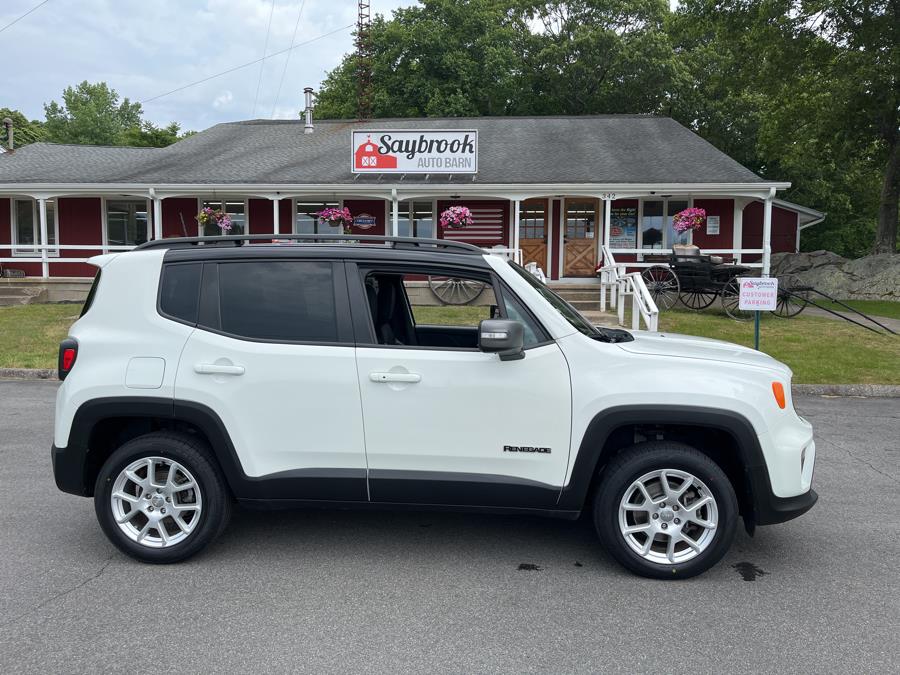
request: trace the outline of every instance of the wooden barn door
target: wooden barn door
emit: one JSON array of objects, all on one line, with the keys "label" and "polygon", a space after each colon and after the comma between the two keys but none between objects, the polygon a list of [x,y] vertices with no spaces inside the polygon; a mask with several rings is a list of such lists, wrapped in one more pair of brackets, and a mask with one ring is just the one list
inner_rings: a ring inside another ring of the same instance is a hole
[{"label": "wooden barn door", "polygon": [[595,275],[598,235],[597,231],[598,213],[598,202],[594,200],[565,200],[566,207],[564,231],[564,255],[563,276],[570,277],[591,277]]},{"label": "wooden barn door", "polygon": [[534,262],[549,276],[549,271],[547,255],[548,251],[548,200],[526,200],[520,204],[520,230],[519,245],[522,251],[522,265]]}]

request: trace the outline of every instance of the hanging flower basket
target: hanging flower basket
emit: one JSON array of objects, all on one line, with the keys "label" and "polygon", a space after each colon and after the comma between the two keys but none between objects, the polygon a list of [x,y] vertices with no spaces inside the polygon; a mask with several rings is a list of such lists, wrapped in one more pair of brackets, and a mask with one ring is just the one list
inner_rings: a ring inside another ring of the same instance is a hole
[{"label": "hanging flower basket", "polygon": [[227,234],[232,228],[232,222],[230,216],[224,211],[220,209],[213,209],[205,206],[195,218],[204,230],[207,226],[214,225],[220,229],[221,236]]},{"label": "hanging flower basket", "polygon": [[349,209],[345,206],[343,209],[332,207],[324,209],[316,214],[320,222],[325,223],[332,227],[340,227],[343,234],[350,234],[353,221],[353,217]]},{"label": "hanging flower basket", "polygon": [[451,206],[442,212],[439,221],[441,227],[445,229],[460,229],[474,225],[474,219],[469,209],[464,206]]},{"label": "hanging flower basket", "polygon": [[706,213],[704,209],[700,208],[688,208],[677,213],[673,218],[673,227],[676,232],[681,233],[698,230],[704,226],[706,222]]}]

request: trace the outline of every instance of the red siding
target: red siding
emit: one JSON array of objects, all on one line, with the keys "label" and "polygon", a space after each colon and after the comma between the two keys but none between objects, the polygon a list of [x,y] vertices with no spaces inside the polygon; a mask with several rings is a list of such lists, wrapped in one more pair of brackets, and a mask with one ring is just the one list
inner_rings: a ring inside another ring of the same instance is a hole
[{"label": "red siding", "polygon": [[442,229],[439,224],[440,214],[449,207],[454,205],[465,206],[471,209],[480,209],[487,208],[500,209],[500,214],[502,233],[500,241],[485,241],[474,238],[461,237],[456,240],[487,247],[500,245],[505,246],[510,237],[510,209],[508,200],[471,200],[463,198],[458,200],[446,201],[438,201],[435,217],[437,234],[438,238],[444,238]]},{"label": "red siding", "polygon": [[184,237],[186,230],[187,236],[198,236],[198,225],[195,218],[198,212],[198,203],[196,198],[190,197],[178,197],[162,199],[162,238],[177,237]]},{"label": "red siding", "polygon": [[280,233],[288,234],[294,232],[294,225],[292,221],[293,213],[292,198],[284,198],[280,200],[279,209],[279,225]]},{"label": "red siding", "polygon": [[[103,239],[102,226],[102,201],[98,198],[58,198],[57,202],[60,244],[81,245],[102,244]],[[97,269],[86,263],[50,263],[50,276],[93,276]],[[101,245],[91,250],[60,250],[60,258],[86,258],[103,253]]]},{"label": "red siding", "polygon": [[385,200],[344,200],[344,206],[350,210],[351,214],[355,217],[363,214],[367,214],[373,216],[376,222],[375,226],[368,229],[352,228],[352,233],[362,235],[385,235],[386,231],[385,214]]},{"label": "red siding", "polygon": [[693,243],[703,249],[731,249],[733,245],[734,202],[730,199],[694,199],[694,207],[704,209],[708,216],[720,216],[720,231],[718,235],[707,235],[705,227],[693,232]]},{"label": "red siding", "polygon": [[271,200],[265,199],[248,199],[249,234],[270,234],[274,232],[273,208]]},{"label": "red siding", "polygon": [[[796,252],[796,237],[798,216],[796,212],[773,206],[772,213],[772,226],[771,245],[773,253],[784,252]],[[750,248],[761,249],[763,245],[762,240],[764,209],[762,202],[757,201],[749,203],[744,209],[742,236],[742,248]],[[750,254],[742,256],[742,262],[755,262],[761,259],[761,254]]]}]

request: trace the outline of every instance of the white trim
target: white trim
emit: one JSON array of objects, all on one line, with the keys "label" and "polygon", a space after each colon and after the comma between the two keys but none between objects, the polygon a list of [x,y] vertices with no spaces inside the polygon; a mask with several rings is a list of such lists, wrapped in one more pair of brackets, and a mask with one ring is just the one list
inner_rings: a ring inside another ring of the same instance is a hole
[{"label": "white trim", "polygon": [[[28,257],[39,256],[43,259],[41,244],[41,238],[38,205],[38,200],[30,197],[10,197],[10,241],[9,248],[13,257]],[[32,201],[32,228],[35,245],[18,246],[17,241],[18,236],[17,219],[15,205],[16,201]],[[57,198],[49,198],[53,203],[53,223],[55,243],[45,250],[48,257],[60,257],[59,220],[59,204]]]},{"label": "white trim", "polygon": [[114,201],[135,202],[143,200],[146,206],[147,220],[147,224],[146,241],[150,241],[153,236],[153,200],[145,197],[144,198],[127,196],[123,197],[117,197],[101,196],[99,198],[101,202],[101,222],[100,222],[102,250],[104,254],[109,253],[108,220],[108,201]]}]

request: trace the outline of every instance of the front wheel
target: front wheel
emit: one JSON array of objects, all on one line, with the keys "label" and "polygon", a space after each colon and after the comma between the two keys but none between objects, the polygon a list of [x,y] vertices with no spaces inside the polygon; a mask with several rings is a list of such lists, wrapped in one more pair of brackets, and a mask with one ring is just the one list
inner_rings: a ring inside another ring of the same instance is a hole
[{"label": "front wheel", "polygon": [[594,507],[594,522],[602,543],[620,564],[638,575],[660,579],[688,578],[700,574],[713,566],[725,555],[734,538],[738,515],[738,505],[733,487],[721,468],[701,452],[684,444],[662,441],[639,444],[625,451],[609,464],[598,487]]},{"label": "front wheel", "polygon": [[98,475],[94,493],[95,509],[100,525],[111,542],[128,555],[144,562],[155,563],[171,563],[183,560],[197,553],[215,538],[227,524],[231,505],[230,495],[206,445],[190,435],[170,432],[155,432],[131,440],[114,452],[104,464]]}]

